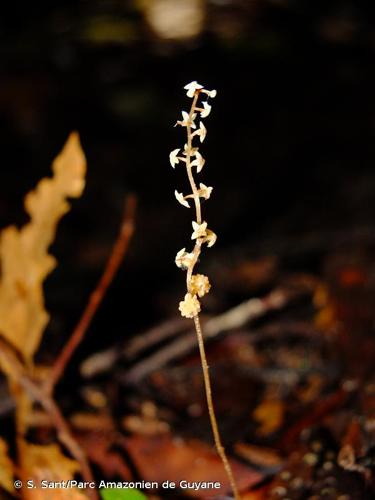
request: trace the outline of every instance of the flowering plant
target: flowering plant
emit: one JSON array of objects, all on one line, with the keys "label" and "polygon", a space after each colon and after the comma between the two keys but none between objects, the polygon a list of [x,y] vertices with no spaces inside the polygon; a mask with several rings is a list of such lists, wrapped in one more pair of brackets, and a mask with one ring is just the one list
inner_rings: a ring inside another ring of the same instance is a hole
[{"label": "flowering plant", "polygon": [[[208,277],[202,274],[193,274],[204,244],[211,248],[216,241],[216,234],[208,228],[208,223],[202,219],[201,199],[206,200],[210,198],[213,188],[200,182],[198,188],[194,176],[201,172],[205,164],[205,160],[199,150],[197,138],[202,144],[206,137],[207,130],[202,120],[210,114],[212,108],[207,99],[216,97],[216,90],[207,90],[197,82],[193,81],[184,87],[187,92],[187,96],[192,99],[190,111],[182,111],[182,120],[176,121],[176,126],[180,126],[186,129],[187,140],[183,148],[176,148],[169,155],[170,164],[174,168],[178,165],[185,165],[186,171],[192,193],[185,195],[175,189],[175,197],[180,204],[187,208],[191,208],[190,199],[194,203],[195,215],[192,225],[193,230],[191,238],[194,242],[194,246],[191,252],[187,252],[183,247],[176,255],[175,262],[178,267],[186,271],[186,293],[183,300],[178,304],[181,315],[194,320],[200,354],[210,420],[217,451],[222,461],[236,499],[240,498],[231,467],[222,444],[215,414],[212,396],[211,385],[205,351],[203,335],[200,323],[199,316],[201,309],[201,304],[199,299],[209,292],[211,287]],[[195,124],[199,117],[199,127]]]}]

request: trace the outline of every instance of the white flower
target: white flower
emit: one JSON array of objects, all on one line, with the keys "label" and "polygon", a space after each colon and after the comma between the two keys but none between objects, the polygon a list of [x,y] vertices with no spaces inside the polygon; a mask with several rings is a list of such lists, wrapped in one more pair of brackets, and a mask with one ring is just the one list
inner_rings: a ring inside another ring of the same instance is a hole
[{"label": "white flower", "polygon": [[194,154],[195,155],[195,159],[191,162],[191,166],[196,166],[197,168],[197,173],[199,173],[202,169],[205,163],[205,160],[198,150],[196,150]]},{"label": "white flower", "polygon": [[218,91],[214,90],[209,91],[204,89],[204,90],[201,91],[205,93],[210,97],[213,98],[215,98],[217,94],[217,92]]},{"label": "white flower", "polygon": [[193,98],[197,90],[199,90],[203,89],[203,86],[201,85],[196,81],[193,81],[183,87],[185,88],[183,89],[187,90],[187,96],[191,98]]},{"label": "white flower", "polygon": [[179,309],[181,313],[181,315],[187,318],[192,318],[198,314],[199,313],[201,309],[200,307],[200,303],[196,296],[189,293],[187,293],[184,298],[184,300],[180,302],[179,307]]},{"label": "white flower", "polygon": [[211,110],[211,105],[210,105],[205,101],[203,102],[202,103],[204,109],[200,112],[201,119],[206,117],[210,114]]},{"label": "white flower", "polygon": [[190,206],[186,199],[184,198],[183,193],[179,193],[176,189],[174,192],[174,193],[177,200],[180,204],[188,208],[190,208]]},{"label": "white flower", "polygon": [[211,287],[208,277],[202,274],[196,274],[191,277],[190,286],[190,290],[192,294],[197,295],[202,298],[206,293],[208,293]]},{"label": "white flower", "polygon": [[194,135],[198,135],[200,138],[200,139],[201,144],[204,140],[206,136],[207,132],[207,130],[202,121],[200,121],[199,128],[199,129],[194,132]]},{"label": "white flower", "polygon": [[204,241],[206,242],[208,247],[212,247],[215,243],[217,239],[217,235],[212,231],[208,229],[206,232],[206,237]]},{"label": "white flower", "polygon": [[175,168],[175,165],[179,163],[179,160],[177,156],[180,150],[178,147],[177,149],[173,150],[169,155],[169,157],[170,163],[173,168]]},{"label": "white flower", "polygon": [[185,248],[182,248],[177,254],[175,258],[175,262],[178,268],[185,269],[189,268],[194,259],[194,255],[195,254],[186,252]]},{"label": "white flower", "polygon": [[191,237],[191,239],[203,238],[207,236],[206,229],[207,231],[207,224],[208,223],[204,222],[201,224],[196,223],[198,222],[193,221],[192,224],[193,229],[193,233]]},{"label": "white flower", "polygon": [[196,127],[194,120],[196,116],[196,113],[193,114],[191,118],[190,119],[189,113],[185,112],[187,111],[182,111],[182,114],[183,120],[179,121],[176,122],[176,125],[180,125],[184,127],[186,127],[190,126],[190,127],[195,129]]},{"label": "white flower", "polygon": [[202,183],[200,183],[199,186],[199,196],[200,196],[207,200],[208,199],[210,198],[211,193],[213,189],[212,187],[209,187],[205,185]]}]

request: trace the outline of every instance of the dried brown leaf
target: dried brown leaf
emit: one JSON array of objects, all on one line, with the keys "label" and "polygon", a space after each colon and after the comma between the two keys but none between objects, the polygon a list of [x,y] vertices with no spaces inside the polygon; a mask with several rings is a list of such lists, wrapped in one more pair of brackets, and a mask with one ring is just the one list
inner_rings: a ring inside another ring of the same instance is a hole
[{"label": "dried brown leaf", "polygon": [[2,231],[0,243],[1,276],[0,287],[0,333],[27,359],[31,359],[39,345],[43,331],[49,319],[49,315],[45,309],[43,293],[43,281],[56,265],[54,257],[48,254],[48,250],[55,237],[57,223],[69,209],[68,197],[80,197],[85,184],[86,161],[80,145],[78,134],[72,132],[61,153],[57,156],[52,165],[53,177],[41,179],[36,188],[25,197],[25,208],[30,217],[30,221],[20,229],[11,226]]},{"label": "dried brown leaf", "polygon": [[[225,494],[230,491],[230,486],[223,466],[219,457],[207,444],[197,440],[183,440],[179,438],[174,438],[169,433],[156,436],[148,436],[134,435],[124,439],[125,447],[135,464],[140,474],[145,480],[162,482],[168,479],[177,483],[182,480],[186,480],[190,482],[209,481],[215,480],[221,483],[221,490],[206,490],[205,495],[210,498]],[[231,466],[239,488],[242,492],[260,481],[263,477],[261,473],[231,458]],[[202,498],[202,491],[190,490],[185,492],[190,496]]]}]

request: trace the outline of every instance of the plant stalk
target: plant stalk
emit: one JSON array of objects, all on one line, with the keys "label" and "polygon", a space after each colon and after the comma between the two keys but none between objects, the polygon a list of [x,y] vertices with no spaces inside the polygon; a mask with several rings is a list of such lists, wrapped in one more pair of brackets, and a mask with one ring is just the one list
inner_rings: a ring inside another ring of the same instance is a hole
[{"label": "plant stalk", "polygon": [[196,331],[204,380],[205,390],[208,409],[211,426],[214,438],[215,446],[218,454],[221,459],[230,483],[235,500],[240,500],[238,489],[233,473],[233,472],[222,443],[217,421],[213,402],[211,384],[208,365],[206,356],[203,336],[199,317],[197,314],[194,318],[194,323]]}]

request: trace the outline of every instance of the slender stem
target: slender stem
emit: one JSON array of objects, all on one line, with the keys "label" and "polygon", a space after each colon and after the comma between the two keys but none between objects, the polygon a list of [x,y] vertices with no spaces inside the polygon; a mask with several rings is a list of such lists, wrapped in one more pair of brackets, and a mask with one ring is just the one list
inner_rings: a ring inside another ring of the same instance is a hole
[{"label": "slender stem", "polygon": [[[239,500],[240,497],[234,476],[223,446],[221,440],[220,434],[214,409],[209,371],[205,351],[203,335],[198,314],[194,316],[194,322],[199,348],[202,368],[208,409],[216,450],[222,462],[230,483],[235,499]],[[199,95],[199,91],[194,96],[189,114],[189,119],[186,127],[187,133],[186,169],[194,200],[196,213],[196,222],[202,225],[202,220],[200,198],[196,185],[192,171],[191,161],[192,151],[192,139],[191,122],[195,111],[200,109],[196,107]],[[204,238],[197,238],[195,244],[193,251],[193,257],[187,270],[186,282],[187,286],[187,291],[191,293],[191,280],[194,269],[201,252],[201,246]]]},{"label": "slender stem", "polygon": [[[193,175],[192,171],[191,162],[192,141],[192,137],[191,126],[190,124],[193,117],[199,95],[200,94],[196,94],[193,99],[191,107],[189,114],[189,119],[187,127],[187,143],[186,168],[189,181],[191,187],[195,205],[196,215],[196,221],[199,225],[202,221],[200,199]],[[187,282],[187,289],[190,293],[191,285],[191,277],[196,263],[199,257],[201,250],[201,243],[199,238],[198,238],[194,247],[193,252],[194,256],[190,265],[187,271],[186,284]]]},{"label": "slender stem", "polygon": [[231,466],[226,455],[221,439],[216,417],[214,408],[209,370],[206,356],[203,336],[199,318],[197,314],[194,318],[194,323],[196,331],[199,348],[204,381],[207,403],[210,420],[216,449],[218,454],[222,461],[231,486],[235,499],[240,500],[240,496],[238,490]]},{"label": "slender stem", "polygon": [[106,293],[117,272],[129,246],[129,243],[134,231],[134,218],[136,206],[136,196],[130,195],[126,201],[124,216],[119,235],[114,245],[105,267],[104,271],[95,289],[90,296],[85,309],[81,317],[73,331],[68,341],[60,353],[53,366],[45,387],[46,391],[50,394],[52,394],[56,385],[64,372],[67,365],[84,336]]},{"label": "slender stem", "polygon": [[187,127],[187,146],[186,165],[187,173],[192,190],[195,204],[197,224],[201,224],[202,221],[201,214],[200,200],[197,188],[193,177],[191,163],[192,139],[191,124],[199,95],[200,94],[196,94],[193,99],[191,107],[189,114],[189,118]]}]

